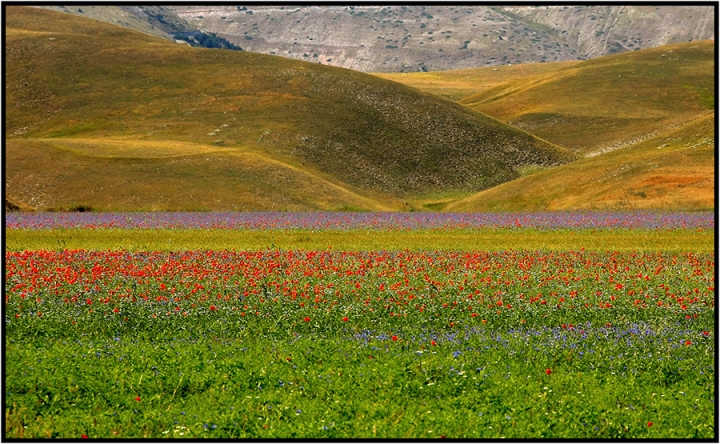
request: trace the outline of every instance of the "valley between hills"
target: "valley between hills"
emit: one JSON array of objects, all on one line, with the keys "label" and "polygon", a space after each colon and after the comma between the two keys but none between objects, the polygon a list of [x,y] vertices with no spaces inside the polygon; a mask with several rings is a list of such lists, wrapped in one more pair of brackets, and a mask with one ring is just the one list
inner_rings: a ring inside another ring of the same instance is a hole
[{"label": "valley between hills", "polygon": [[369,73],[259,53],[193,47],[89,18],[38,8],[6,6],[5,165],[6,209],[32,211],[423,211],[663,210],[688,211],[715,209],[715,48],[713,40],[686,42],[580,60],[410,73]]}]

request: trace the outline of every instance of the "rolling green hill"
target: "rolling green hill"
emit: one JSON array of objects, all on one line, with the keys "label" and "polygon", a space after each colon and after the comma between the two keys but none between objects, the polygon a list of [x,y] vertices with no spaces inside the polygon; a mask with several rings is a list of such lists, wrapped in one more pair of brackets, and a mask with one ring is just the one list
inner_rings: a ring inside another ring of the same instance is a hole
[{"label": "rolling green hill", "polygon": [[274,159],[258,151],[244,150],[228,151],[209,145],[180,142],[152,142],[110,139],[54,139],[16,139],[9,142],[6,156],[7,170],[6,181],[10,196],[18,196],[32,208],[59,210],[154,211],[208,211],[220,209],[230,211],[276,210],[287,211],[330,210],[359,210],[390,211],[394,209],[387,201],[378,201],[332,179],[328,179]]},{"label": "rolling green hill", "polygon": [[41,209],[65,209],[80,207],[107,210],[269,210],[408,209],[407,204],[439,196],[464,196],[516,178],[520,169],[531,165],[556,165],[575,159],[572,153],[453,102],[391,81],[354,71],[259,54],[188,47],[90,19],[34,8],[7,6],[6,11],[6,194],[13,201]]}]

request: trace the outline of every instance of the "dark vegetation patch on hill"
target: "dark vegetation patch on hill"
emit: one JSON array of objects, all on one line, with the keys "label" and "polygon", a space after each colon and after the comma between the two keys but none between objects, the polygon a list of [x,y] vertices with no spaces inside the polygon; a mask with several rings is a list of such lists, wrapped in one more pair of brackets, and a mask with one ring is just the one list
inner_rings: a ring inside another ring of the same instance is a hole
[{"label": "dark vegetation patch on hill", "polygon": [[221,37],[219,37],[213,33],[207,33],[200,31],[192,31],[190,32],[179,32],[173,33],[173,37],[177,40],[182,40],[195,47],[200,47],[221,49],[242,50],[240,46],[234,44]]}]

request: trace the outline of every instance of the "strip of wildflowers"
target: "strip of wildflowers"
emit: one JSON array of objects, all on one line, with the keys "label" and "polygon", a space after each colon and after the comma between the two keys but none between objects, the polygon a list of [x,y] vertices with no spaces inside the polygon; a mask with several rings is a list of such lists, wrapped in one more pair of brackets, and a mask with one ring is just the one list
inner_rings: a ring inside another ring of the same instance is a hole
[{"label": "strip of wildflowers", "polygon": [[533,228],[547,229],[570,228],[606,229],[611,228],[634,229],[714,229],[714,216],[712,212],[675,213],[627,212],[472,213],[355,213],[321,212],[299,213],[272,212],[226,213],[218,212],[196,213],[171,212],[133,213],[34,213],[7,213],[6,218],[6,228],[12,229],[103,228],[143,229],[158,228],[243,229],[247,230],[306,229],[318,230],[371,229],[396,230],[423,229]]},{"label": "strip of wildflowers", "polygon": [[42,329],[51,324],[61,336],[72,330],[95,329],[94,320],[130,333],[151,329],[158,320],[192,324],[197,317],[206,317],[240,328],[269,323],[276,332],[306,331],[331,332],[340,327],[399,332],[413,330],[418,324],[439,332],[449,328],[553,327],[591,324],[597,326],[643,322],[660,329],[666,322],[709,321],[714,314],[714,258],[707,254],[555,252],[363,252],[305,251],[220,252],[203,251],[173,252],[144,252],[37,251],[6,253],[5,305],[7,332],[14,334],[25,328]]}]

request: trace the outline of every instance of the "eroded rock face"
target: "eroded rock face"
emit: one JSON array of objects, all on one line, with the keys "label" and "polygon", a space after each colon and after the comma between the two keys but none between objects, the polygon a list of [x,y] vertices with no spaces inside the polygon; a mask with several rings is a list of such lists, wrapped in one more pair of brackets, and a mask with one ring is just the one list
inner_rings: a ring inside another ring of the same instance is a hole
[{"label": "eroded rock face", "polygon": [[693,40],[713,39],[714,33],[713,7],[709,6],[515,6],[499,7],[466,5],[416,6],[205,6],[182,6],[167,6],[168,13],[173,13],[193,27],[206,32],[212,32],[250,51],[277,55],[368,72],[402,72],[431,71],[495,65],[586,59],[609,54]]},{"label": "eroded rock face", "polygon": [[407,6],[388,5],[346,6],[226,6],[206,5],[134,6],[43,7],[93,18],[166,38],[172,33],[197,30],[216,34],[248,51],[276,55],[367,72],[404,72],[433,71],[499,65],[588,59],[604,55],[676,43],[714,38],[714,11],[712,6],[607,5],[603,6],[475,6],[471,5]]}]

